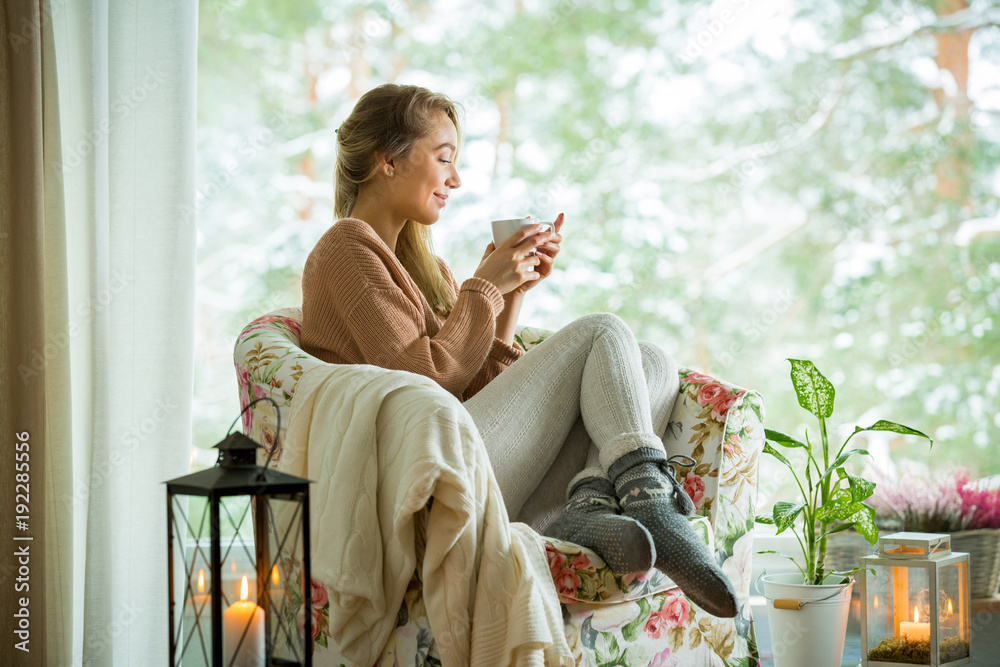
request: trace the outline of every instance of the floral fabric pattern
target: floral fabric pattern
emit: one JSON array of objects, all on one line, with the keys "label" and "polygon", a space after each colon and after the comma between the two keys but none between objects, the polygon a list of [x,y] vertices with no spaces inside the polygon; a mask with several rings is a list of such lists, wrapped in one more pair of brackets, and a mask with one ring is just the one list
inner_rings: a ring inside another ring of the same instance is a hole
[{"label": "floral fabric pattern", "polygon": [[[620,575],[611,571],[595,552],[571,543],[545,537],[549,568],[564,610],[566,637],[579,665],[604,665],[674,667],[691,664],[748,667],[759,665],[749,603],[753,516],[755,512],[758,456],[763,446],[763,403],[759,395],[696,371],[680,370],[680,392],[664,439],[668,455],[683,454],[694,460],[693,465],[676,469],[676,477],[697,508],[690,522],[714,554],[737,591],[740,612],[735,619],[719,619],[708,614],[689,601],[665,574],[655,569],[641,575]],[[298,348],[302,309],[287,307],[252,321],[240,334],[234,352],[241,404],[244,408],[255,398],[269,396],[279,405],[280,413],[268,402],[257,403],[243,416],[246,435],[263,444],[261,464],[269,454],[271,468],[280,468],[282,433],[297,383],[308,369],[324,363]],[[415,571],[378,665],[440,666],[422,597],[422,583]],[[309,605],[303,604],[301,591],[290,590],[283,611],[288,624],[302,632],[306,612],[312,614],[314,661],[316,666],[345,667],[353,665],[339,654],[328,627],[329,597],[325,583],[315,580]],[[550,332],[523,327],[515,338],[526,351],[546,338]]]}]

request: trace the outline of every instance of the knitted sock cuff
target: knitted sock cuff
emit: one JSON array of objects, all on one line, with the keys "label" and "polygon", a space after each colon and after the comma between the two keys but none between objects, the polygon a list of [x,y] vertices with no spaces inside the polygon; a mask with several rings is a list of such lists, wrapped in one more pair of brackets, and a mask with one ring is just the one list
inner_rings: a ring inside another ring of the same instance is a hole
[{"label": "knitted sock cuff", "polygon": [[602,468],[609,471],[609,477],[613,480],[616,475],[610,472],[611,467],[624,457],[635,452],[644,452],[639,459],[635,459],[635,463],[661,461],[666,459],[666,452],[662,442],[654,433],[632,433],[618,436],[600,446],[600,461]]},{"label": "knitted sock cuff", "polygon": [[598,481],[599,485],[609,491],[608,495],[614,496],[614,488],[605,471],[598,467],[587,467],[572,478],[567,487],[567,501],[571,498],[576,488],[582,484],[594,481]]},{"label": "knitted sock cuff", "polygon": [[666,455],[661,443],[661,447],[657,448],[646,447],[634,450],[626,453],[611,463],[608,467],[608,477],[614,482],[624,472],[638,465],[645,463],[657,463],[666,461]]}]

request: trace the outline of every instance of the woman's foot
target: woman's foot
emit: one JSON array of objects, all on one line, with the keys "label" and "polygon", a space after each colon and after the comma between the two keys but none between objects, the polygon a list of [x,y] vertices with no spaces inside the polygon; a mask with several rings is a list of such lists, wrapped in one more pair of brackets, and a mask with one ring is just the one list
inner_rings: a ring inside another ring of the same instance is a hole
[{"label": "woman's foot", "polygon": [[736,595],[731,583],[714,559],[708,548],[699,538],[686,519],[695,509],[693,503],[673,476],[663,470],[667,463],[662,453],[655,450],[640,449],[625,455],[611,465],[609,470],[624,516],[633,518],[646,527],[652,537],[656,555],[655,565],[672,579],[693,602],[706,611],[718,617],[734,617],[737,613]]},{"label": "woman's foot", "polygon": [[546,531],[547,535],[589,548],[596,552],[615,573],[622,574],[633,574],[646,572],[653,568],[657,556],[649,531],[636,520],[622,515],[610,480],[602,475],[582,478],[571,487],[570,498],[565,509]]}]

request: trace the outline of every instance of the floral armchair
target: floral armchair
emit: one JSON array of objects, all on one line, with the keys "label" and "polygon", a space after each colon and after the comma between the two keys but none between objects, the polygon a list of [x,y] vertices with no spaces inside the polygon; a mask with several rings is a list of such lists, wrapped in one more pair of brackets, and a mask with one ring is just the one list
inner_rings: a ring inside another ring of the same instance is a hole
[{"label": "floral armchair", "polygon": [[[683,368],[679,375],[681,391],[665,437],[668,453],[692,456],[696,465],[677,477],[698,508],[691,520],[734,584],[741,608],[736,619],[719,619],[704,612],[688,600],[666,575],[655,569],[640,575],[620,575],[612,572],[592,550],[552,538],[544,538],[551,573],[562,604],[567,640],[579,665],[657,666],[712,665],[747,667],[759,665],[749,601],[752,529],[756,498],[758,456],[763,446],[763,405],[760,395]],[[310,369],[324,363],[299,348],[301,308],[285,308],[257,318],[240,333],[234,353],[241,403],[244,408],[253,398],[269,396],[281,406],[283,431],[298,380]],[[440,665],[422,598],[422,584],[415,572],[398,614],[397,624],[381,654],[380,665]],[[329,597],[325,582],[314,581],[311,601],[304,606],[300,592],[290,591],[295,607],[286,606],[288,621],[296,619],[301,633],[307,607],[312,616],[314,664],[335,667],[353,664],[342,658],[329,634]],[[263,457],[280,442],[274,405],[260,401],[244,415],[244,432],[264,446]],[[519,330],[517,341],[527,350],[545,339],[548,332],[527,328]],[[281,469],[281,451],[275,451],[270,466]]]}]

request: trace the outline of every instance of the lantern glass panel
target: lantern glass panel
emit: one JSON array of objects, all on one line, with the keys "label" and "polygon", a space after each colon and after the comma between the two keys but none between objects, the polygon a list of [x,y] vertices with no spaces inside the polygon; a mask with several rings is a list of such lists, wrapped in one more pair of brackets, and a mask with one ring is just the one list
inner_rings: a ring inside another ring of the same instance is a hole
[{"label": "lantern glass panel", "polygon": [[216,583],[211,565],[209,530],[210,523],[207,497],[176,495],[172,497],[173,537],[172,543],[174,566],[181,578],[181,589],[176,591],[175,598],[178,602],[175,606],[173,633],[178,656],[175,664],[184,667],[204,667],[211,665],[212,645],[212,594]]},{"label": "lantern glass panel", "polygon": [[970,639],[968,610],[970,601],[966,598],[968,594],[968,561],[964,560],[941,567],[938,573],[939,603],[939,639],[942,663],[968,656]]},{"label": "lantern glass panel", "polygon": [[[255,638],[248,626],[253,624],[253,613],[236,619],[237,614],[225,612],[239,603],[249,607],[256,603],[266,615],[266,623],[259,624],[271,649],[270,656],[297,664],[303,660],[304,646],[297,611],[301,608],[303,591],[301,497],[239,495],[219,497],[220,572],[219,583],[223,621],[224,656],[229,656],[237,644],[242,655],[257,647],[248,643],[248,638]],[[175,637],[179,656],[175,664],[179,667],[206,667],[212,664],[212,588],[210,502],[205,496],[174,496],[175,538],[175,562],[183,567],[184,587],[176,597],[183,612],[175,615]],[[257,529],[267,532],[265,539],[256,540]],[[244,577],[246,582],[245,598],[242,589]],[[314,627],[318,630],[318,620],[314,616]],[[263,508],[259,516],[256,509]]]},{"label": "lantern glass panel", "polygon": [[303,660],[304,643],[302,635],[304,619],[299,612],[304,608],[311,611],[313,637],[319,631],[324,605],[314,606],[312,602],[325,602],[325,600],[303,600],[303,591],[307,589],[305,585],[303,566],[302,504],[301,498],[275,497],[266,499],[260,506],[263,512],[258,521],[264,519],[267,527],[267,540],[258,545],[262,550],[267,576],[263,578],[266,595],[261,595],[259,603],[265,610],[268,616],[268,635],[275,657],[296,661]]}]

